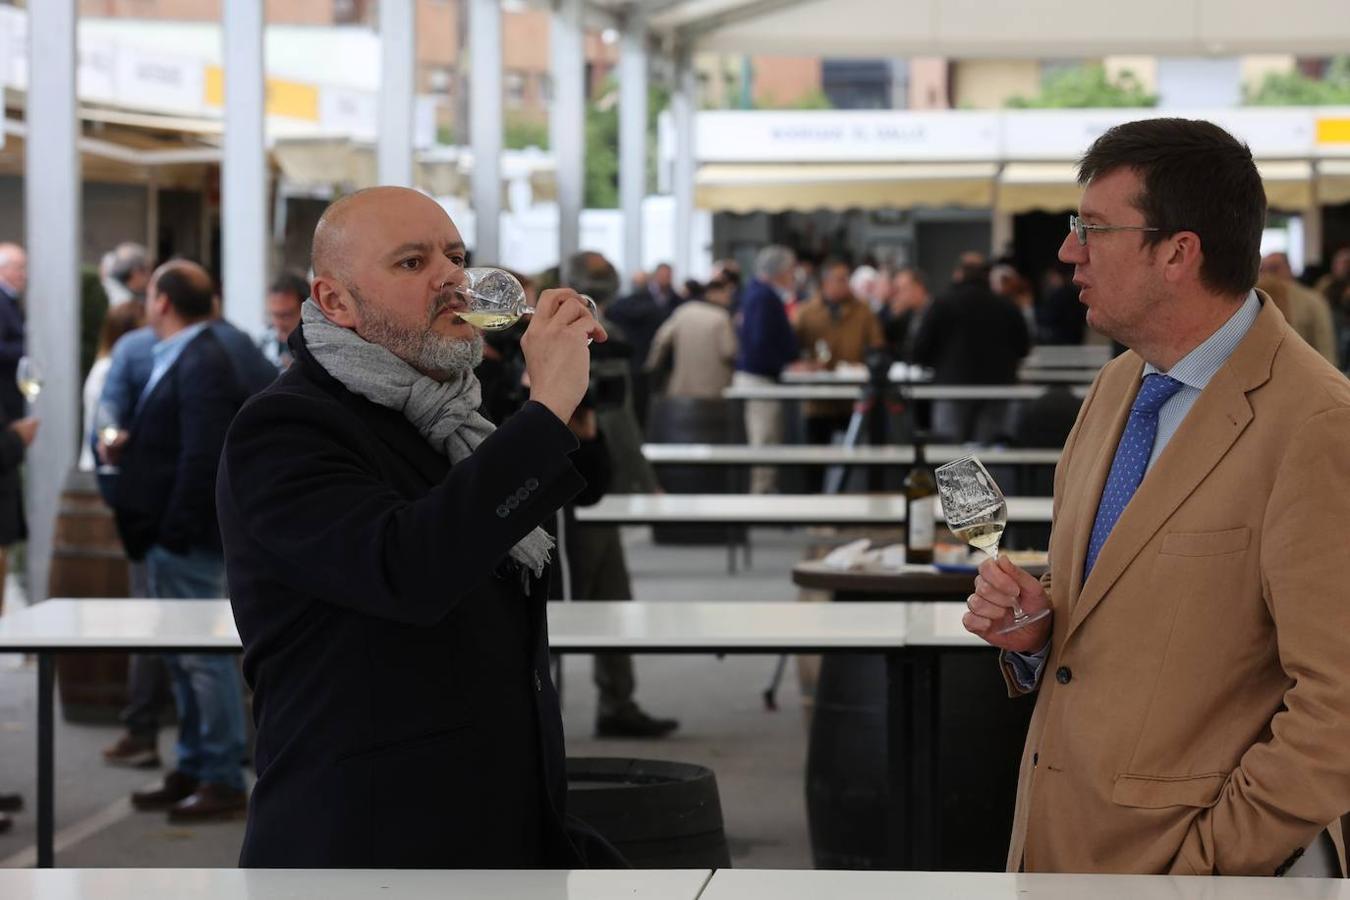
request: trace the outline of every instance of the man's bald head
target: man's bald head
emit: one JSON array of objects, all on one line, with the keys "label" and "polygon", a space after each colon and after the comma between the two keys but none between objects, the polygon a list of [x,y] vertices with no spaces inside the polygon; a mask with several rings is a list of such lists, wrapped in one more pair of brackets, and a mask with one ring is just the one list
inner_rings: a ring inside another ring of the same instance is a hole
[{"label": "man's bald head", "polygon": [[27,276],[27,257],[25,251],[20,245],[10,242],[0,243],[0,280],[14,292],[22,293],[26,290]]},{"label": "man's bald head", "polygon": [[399,216],[398,211],[408,205],[429,205],[444,213],[435,201],[415,189],[392,186],[379,186],[360,190],[336,200],[326,208],[315,228],[311,251],[311,265],[315,276],[334,278],[346,282],[351,280],[353,256],[360,247],[370,247],[370,238],[385,216]]}]

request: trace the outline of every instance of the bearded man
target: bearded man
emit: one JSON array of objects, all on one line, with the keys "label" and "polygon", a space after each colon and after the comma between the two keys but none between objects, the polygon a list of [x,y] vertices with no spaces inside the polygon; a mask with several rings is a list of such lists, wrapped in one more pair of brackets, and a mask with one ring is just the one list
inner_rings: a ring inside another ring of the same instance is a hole
[{"label": "bearded man", "polygon": [[317,225],[312,246],[313,292],[289,341],[294,365],[241,411],[229,433],[218,478],[218,507],[233,611],[244,646],[244,673],[254,692],[257,778],[240,863],[248,867],[565,868],[586,864],[587,849],[564,823],[564,752],[558,700],[549,676],[544,589],[553,541],[538,527],[585,486],[568,457],[579,445],[568,424],[589,383],[588,336],[604,341],[605,333],[571,290],[544,291],[521,343],[534,398],[498,430],[478,414],[481,391],[472,371],[483,355],[481,335],[457,316],[466,250],[457,229],[438,204],[413,190],[383,187],[359,192],[330,205]]}]

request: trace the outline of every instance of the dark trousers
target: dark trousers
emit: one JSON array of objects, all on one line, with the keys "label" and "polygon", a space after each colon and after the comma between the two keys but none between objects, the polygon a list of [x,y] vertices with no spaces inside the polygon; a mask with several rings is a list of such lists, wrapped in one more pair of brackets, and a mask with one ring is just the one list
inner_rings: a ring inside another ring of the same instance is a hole
[{"label": "dark trousers", "polygon": [[[128,704],[118,717],[134,737],[153,741],[157,736],[163,711],[172,700],[167,670],[161,654],[130,654],[127,689]],[[147,567],[143,561],[131,561],[129,565],[130,573],[130,596],[134,598],[149,597]]]},{"label": "dark trousers", "polygon": [[[575,525],[569,535],[568,549],[574,600],[632,600],[631,584],[618,528],[613,526]],[[597,716],[612,715],[634,705],[635,679],[632,656],[621,653],[595,654],[593,661],[593,680],[599,694]]]},{"label": "dark trousers", "polygon": [[[832,415],[828,416],[812,416],[804,418],[804,427],[807,443],[813,445],[828,445],[833,443],[835,434],[847,431],[851,421],[851,415]],[[813,467],[809,485],[818,493],[824,493],[828,469],[825,467]],[[861,439],[865,444],[866,438],[864,434]]]}]

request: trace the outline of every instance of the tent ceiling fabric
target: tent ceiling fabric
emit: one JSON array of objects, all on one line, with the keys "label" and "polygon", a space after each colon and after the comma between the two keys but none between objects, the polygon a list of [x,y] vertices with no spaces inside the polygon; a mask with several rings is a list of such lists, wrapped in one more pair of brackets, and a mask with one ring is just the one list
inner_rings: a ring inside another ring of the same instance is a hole
[{"label": "tent ceiling fabric", "polygon": [[[998,3],[991,0],[646,0],[652,31],[692,41],[697,49],[735,53],[838,56],[889,56],[934,55],[965,58],[1085,58],[1111,54],[1178,56],[1236,55],[1246,53],[1338,54],[1350,43],[1350,20],[1344,0],[1139,0],[1127,4],[1090,0],[1067,6],[1060,0],[1020,0],[1016,3]],[[617,18],[630,3],[622,0],[591,0],[591,7]]]},{"label": "tent ceiling fabric", "polygon": [[696,178],[695,199],[697,207],[714,211],[740,213],[823,209],[827,210],[912,208],[918,206],[987,209],[993,201],[996,166],[991,163],[951,163],[943,164],[733,164],[701,166]]}]

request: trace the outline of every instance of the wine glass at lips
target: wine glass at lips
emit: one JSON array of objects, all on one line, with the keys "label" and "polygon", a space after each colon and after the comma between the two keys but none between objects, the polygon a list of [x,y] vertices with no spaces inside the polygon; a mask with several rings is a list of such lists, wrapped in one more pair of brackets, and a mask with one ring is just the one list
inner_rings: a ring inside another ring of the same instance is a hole
[{"label": "wine glass at lips", "polygon": [[[466,300],[466,309],[456,312],[459,318],[482,330],[495,331],[509,328],[522,318],[534,314],[535,308],[529,304],[525,290],[516,278],[504,270],[488,267],[465,268],[463,284],[457,289]],[[578,294],[592,317],[598,319],[598,308],[589,296]]]},{"label": "wine glass at lips", "polygon": [[18,360],[16,371],[16,382],[19,389],[29,404],[34,403],[40,394],[42,387],[42,376],[41,367],[32,357],[24,356]]},{"label": "wine glass at lips", "polygon": [[[957,538],[987,553],[992,560],[997,558],[999,545],[1007,523],[1007,505],[1003,493],[983,465],[974,457],[965,457],[938,467],[936,473],[939,493],[947,526]],[[1030,615],[1025,613],[1014,599],[1012,623],[998,632],[1008,633],[1038,621],[1051,613],[1050,607]]]}]

